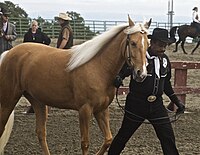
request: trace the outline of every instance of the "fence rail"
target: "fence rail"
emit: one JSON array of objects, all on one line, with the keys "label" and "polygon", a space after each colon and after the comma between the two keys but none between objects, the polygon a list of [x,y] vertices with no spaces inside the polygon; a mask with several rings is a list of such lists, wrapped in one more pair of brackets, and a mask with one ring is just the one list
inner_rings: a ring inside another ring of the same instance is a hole
[{"label": "fence rail", "polygon": [[[173,87],[175,92],[182,102],[185,103],[186,99],[186,95],[189,94],[200,94],[200,87],[191,87],[187,86],[187,77],[188,69],[200,69],[200,62],[184,61],[172,61],[171,64],[172,69],[174,69],[175,70],[174,75],[174,83]],[[125,94],[127,94],[129,92],[129,88],[127,87],[120,87],[118,92],[120,95]],[[172,103],[171,102],[168,106],[169,109],[171,110],[175,110],[176,108],[174,104]]]},{"label": "fence rail", "polygon": [[[74,33],[74,37],[75,39],[79,38],[80,39],[87,40],[91,38],[95,35],[100,34],[103,32],[104,32],[110,28],[121,23],[124,23],[128,21],[110,21],[90,20],[83,20],[85,21],[72,20],[70,24],[73,28]],[[49,37],[53,38],[57,38],[60,30],[60,26],[59,25],[55,20],[51,19],[45,19],[44,21],[40,22],[39,23],[40,28],[46,33],[47,33]],[[14,23],[16,26],[17,33],[19,37],[23,37],[24,35],[30,27],[31,19],[23,18],[10,18],[10,21]],[[154,28],[158,27],[163,28],[170,29],[170,27],[169,23],[163,22],[152,22],[150,29],[150,34]],[[177,26],[185,24],[190,24],[188,23],[173,23],[174,26]],[[89,30],[92,33],[88,33]],[[138,22],[140,21],[135,21]]]}]

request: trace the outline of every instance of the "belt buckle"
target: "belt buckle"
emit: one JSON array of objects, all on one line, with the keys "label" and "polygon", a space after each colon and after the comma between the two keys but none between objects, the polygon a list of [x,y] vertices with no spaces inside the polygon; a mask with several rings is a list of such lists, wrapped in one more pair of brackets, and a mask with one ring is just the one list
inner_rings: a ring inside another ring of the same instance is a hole
[{"label": "belt buckle", "polygon": [[154,102],[155,101],[157,97],[155,95],[151,95],[147,97],[147,101],[150,102]]}]

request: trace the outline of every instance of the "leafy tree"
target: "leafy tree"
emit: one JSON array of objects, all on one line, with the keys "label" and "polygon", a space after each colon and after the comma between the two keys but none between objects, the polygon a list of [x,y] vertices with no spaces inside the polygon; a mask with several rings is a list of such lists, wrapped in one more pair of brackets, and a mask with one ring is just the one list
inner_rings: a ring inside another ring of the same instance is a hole
[{"label": "leafy tree", "polygon": [[15,4],[10,1],[4,1],[4,3],[0,2],[0,7],[2,7],[9,11],[10,13],[11,11],[10,17],[13,18],[13,17],[16,18],[27,18],[28,16],[28,15],[25,11],[25,10],[21,8],[16,4]]},{"label": "leafy tree", "polygon": [[[25,10],[21,8],[18,4],[14,4],[13,2],[9,1],[3,1],[5,2],[0,2],[0,7],[2,7],[11,12],[10,16],[11,22],[13,22],[16,26],[17,32],[19,36],[23,36],[25,32],[26,32],[30,25],[31,18],[28,17],[28,15]],[[67,12],[72,18],[71,25],[74,32],[74,38],[77,39],[89,39],[96,35],[94,31],[93,33],[90,29],[90,27],[85,25],[85,21],[83,17],[78,13],[71,11],[72,12]],[[46,20],[39,16],[36,20],[37,20],[41,29],[45,32],[51,37],[57,37],[60,30],[60,25],[59,27],[58,23],[53,20]]]},{"label": "leafy tree", "polygon": [[[66,12],[71,16],[72,20],[71,25],[74,32],[74,34],[75,38],[80,39],[90,39],[97,34],[95,34],[95,33],[90,30],[90,27],[85,25],[85,21],[84,18],[82,18],[80,14],[72,11],[70,12]],[[85,38],[86,37],[88,38]]]},{"label": "leafy tree", "polygon": [[25,10],[18,6],[18,4],[14,4],[13,2],[9,1],[3,1],[5,2],[0,2],[0,7],[5,9],[9,11],[10,12],[9,19],[10,17],[10,22],[14,23],[16,26],[16,28],[18,36],[23,36],[24,34],[27,30],[29,28],[30,18],[28,18],[28,15]]}]

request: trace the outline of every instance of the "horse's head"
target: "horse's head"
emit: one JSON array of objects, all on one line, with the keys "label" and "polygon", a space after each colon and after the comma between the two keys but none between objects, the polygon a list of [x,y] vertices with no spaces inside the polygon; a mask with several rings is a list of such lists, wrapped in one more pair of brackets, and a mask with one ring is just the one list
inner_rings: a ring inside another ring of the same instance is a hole
[{"label": "horse's head", "polygon": [[149,43],[147,35],[148,29],[151,23],[151,18],[149,21],[142,24],[141,23],[135,24],[128,16],[129,21],[129,25],[124,31],[127,35],[127,37],[125,51],[124,56],[125,54],[126,61],[128,64],[133,70],[133,75],[136,81],[141,82],[145,79],[147,75],[146,64],[146,52],[149,45]]}]

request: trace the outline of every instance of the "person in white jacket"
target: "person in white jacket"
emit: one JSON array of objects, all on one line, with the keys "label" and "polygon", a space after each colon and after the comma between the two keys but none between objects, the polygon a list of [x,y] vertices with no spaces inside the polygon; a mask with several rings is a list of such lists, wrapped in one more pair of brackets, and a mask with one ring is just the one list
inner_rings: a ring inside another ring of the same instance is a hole
[{"label": "person in white jacket", "polygon": [[192,17],[193,23],[192,24],[196,27],[198,32],[200,32],[200,19],[198,13],[198,7],[194,7],[193,10]]}]

